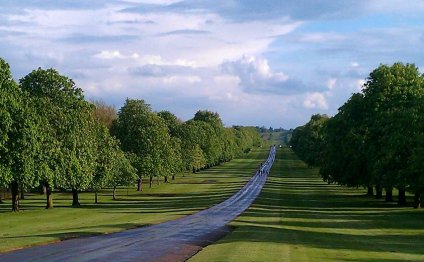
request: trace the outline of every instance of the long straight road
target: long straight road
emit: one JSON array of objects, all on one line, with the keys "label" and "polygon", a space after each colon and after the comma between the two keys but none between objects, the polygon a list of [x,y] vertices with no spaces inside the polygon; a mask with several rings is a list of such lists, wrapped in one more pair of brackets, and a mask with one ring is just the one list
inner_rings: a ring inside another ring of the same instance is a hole
[{"label": "long straight road", "polygon": [[199,251],[203,247],[213,242],[230,231],[226,225],[249,207],[259,194],[264,184],[275,157],[276,148],[272,146],[267,160],[256,174],[238,192],[228,199],[210,208],[182,218],[151,226],[110,234],[68,240],[48,245],[29,248],[7,253],[0,255],[0,261],[122,261],[183,261]]}]

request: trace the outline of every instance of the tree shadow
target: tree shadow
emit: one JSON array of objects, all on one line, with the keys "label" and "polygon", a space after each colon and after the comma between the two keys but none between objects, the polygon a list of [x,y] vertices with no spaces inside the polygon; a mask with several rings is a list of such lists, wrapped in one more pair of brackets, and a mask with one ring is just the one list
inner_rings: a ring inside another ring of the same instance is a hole
[{"label": "tree shadow", "polygon": [[[315,248],[366,251],[381,252],[406,253],[417,255],[423,254],[424,246],[424,210],[415,210],[410,207],[399,207],[395,203],[368,197],[365,190],[338,186],[323,182],[317,174],[317,170],[309,168],[296,158],[294,154],[286,150],[279,161],[275,163],[269,178],[259,197],[249,209],[233,222],[235,229],[232,234],[222,239],[219,243],[254,242],[265,242],[307,246]],[[362,261],[394,261],[390,259],[372,259]],[[413,198],[409,197],[409,203]]]}]

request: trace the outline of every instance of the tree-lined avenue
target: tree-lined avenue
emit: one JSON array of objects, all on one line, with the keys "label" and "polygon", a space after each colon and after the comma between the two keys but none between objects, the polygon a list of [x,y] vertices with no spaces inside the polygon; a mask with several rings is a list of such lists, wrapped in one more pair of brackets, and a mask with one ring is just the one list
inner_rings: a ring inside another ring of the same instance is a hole
[{"label": "tree-lined avenue", "polygon": [[189,216],[179,219],[152,226],[130,230],[118,233],[65,241],[49,245],[25,249],[0,255],[0,260],[7,261],[61,261],[65,260],[92,261],[100,260],[139,261],[142,257],[144,261],[154,261],[171,257],[179,260],[183,260],[189,257],[218,236],[225,234],[229,230],[224,226],[248,208],[259,194],[264,184],[275,157],[275,146],[272,146],[268,158],[264,165],[262,175],[257,171],[241,190],[225,201],[210,208]]}]

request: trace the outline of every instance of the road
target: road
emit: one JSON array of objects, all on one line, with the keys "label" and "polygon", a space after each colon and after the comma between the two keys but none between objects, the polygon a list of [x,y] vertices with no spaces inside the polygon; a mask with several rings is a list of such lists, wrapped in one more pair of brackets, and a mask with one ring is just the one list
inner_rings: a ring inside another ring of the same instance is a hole
[{"label": "road", "polygon": [[275,147],[271,147],[267,161],[263,164],[261,169],[236,193],[228,199],[210,208],[182,218],[151,226],[129,230],[121,232],[90,237],[73,239],[47,245],[28,248],[7,253],[0,254],[0,261],[123,261],[183,261],[192,256],[205,246],[214,242],[229,232],[231,230],[226,225],[249,207],[259,194],[264,184],[275,157]]}]

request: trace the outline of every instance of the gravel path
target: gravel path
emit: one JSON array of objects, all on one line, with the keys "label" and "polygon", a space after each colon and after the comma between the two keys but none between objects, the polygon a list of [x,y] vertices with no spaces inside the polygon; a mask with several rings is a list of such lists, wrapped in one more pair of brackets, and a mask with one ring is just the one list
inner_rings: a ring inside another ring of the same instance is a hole
[{"label": "gravel path", "polygon": [[230,229],[226,225],[249,207],[259,194],[264,184],[275,157],[275,147],[272,147],[268,158],[259,171],[236,193],[228,199],[210,208],[182,218],[151,226],[129,230],[121,232],[84,238],[78,238],[47,245],[28,248],[7,253],[0,254],[0,261],[123,261],[183,261],[192,256],[205,246],[214,242],[228,233]]}]

